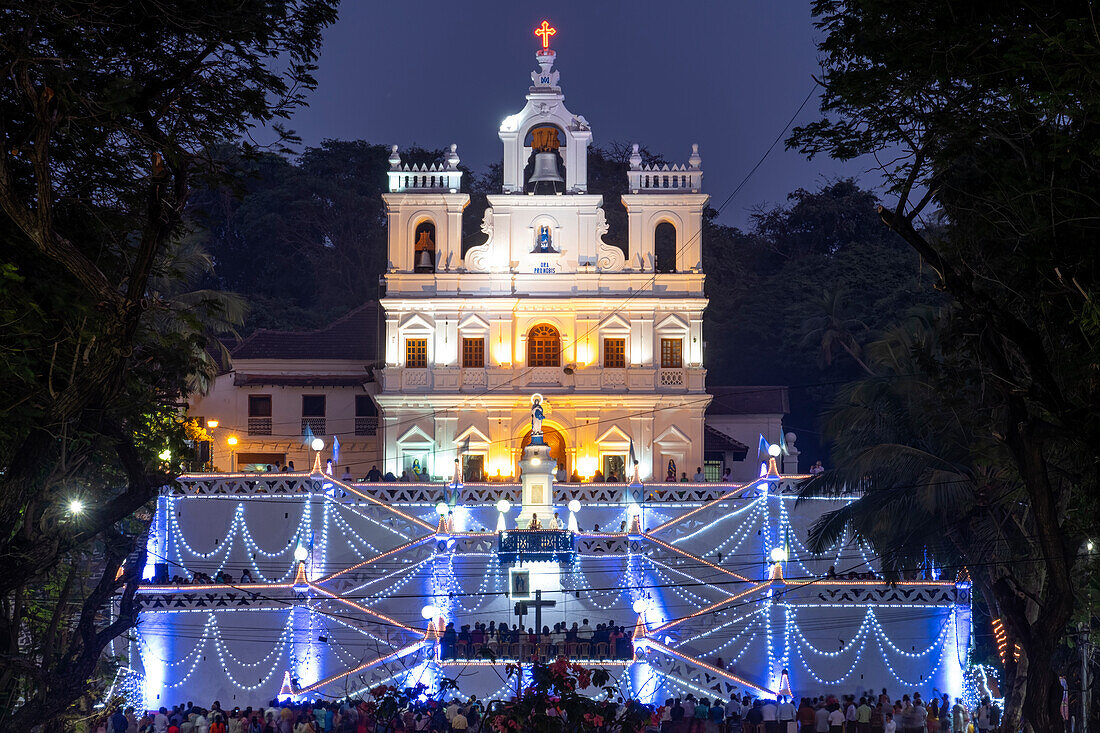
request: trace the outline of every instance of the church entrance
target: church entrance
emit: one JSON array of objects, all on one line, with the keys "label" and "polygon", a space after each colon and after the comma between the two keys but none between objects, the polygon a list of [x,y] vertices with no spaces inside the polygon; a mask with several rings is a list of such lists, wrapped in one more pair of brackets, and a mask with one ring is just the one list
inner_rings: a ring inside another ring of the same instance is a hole
[{"label": "church entrance", "polygon": [[[550,455],[557,464],[559,470],[564,468],[566,476],[569,476],[568,456],[565,439],[561,432],[544,423],[543,428],[543,439],[550,449]],[[524,436],[520,445],[520,450],[514,475],[519,476],[518,459],[522,457],[523,449],[531,443],[531,434],[529,430]]]}]

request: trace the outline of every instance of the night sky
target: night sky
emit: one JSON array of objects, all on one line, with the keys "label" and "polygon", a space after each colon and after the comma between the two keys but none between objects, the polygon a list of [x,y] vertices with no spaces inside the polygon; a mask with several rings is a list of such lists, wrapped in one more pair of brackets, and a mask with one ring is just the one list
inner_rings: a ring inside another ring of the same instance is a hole
[{"label": "night sky", "polygon": [[[818,66],[809,3],[795,0],[680,2],[561,1],[556,3],[423,1],[379,2],[344,0],[339,21],[327,32],[318,70],[319,87],[290,123],[308,146],[327,138],[362,139],[377,143],[442,147],[455,141],[464,164],[479,171],[502,156],[496,131],[503,118],[522,109],[538,41],[532,32],[545,17],[559,30],[552,40],[567,108],[592,124],[594,144],[640,142],[673,162],[686,162],[692,142],[700,143],[705,187],[717,207],[754,166],[810,91]],[[813,188],[837,175],[856,175],[868,186],[878,180],[859,161],[844,165],[824,158],[810,162],[779,144],[723,213],[722,221],[743,226],[754,205],[782,203],[795,187]],[[806,122],[817,114],[817,93],[796,120]]]}]

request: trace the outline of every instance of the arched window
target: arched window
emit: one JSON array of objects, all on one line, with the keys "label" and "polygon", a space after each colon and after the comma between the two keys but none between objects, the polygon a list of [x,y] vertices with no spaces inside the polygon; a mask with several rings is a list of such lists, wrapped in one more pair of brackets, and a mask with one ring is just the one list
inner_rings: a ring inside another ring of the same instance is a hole
[{"label": "arched window", "polygon": [[435,268],[436,248],[436,229],[433,222],[427,220],[417,225],[414,235],[414,272],[433,272]]},{"label": "arched window", "polygon": [[559,332],[553,326],[546,324],[539,324],[531,329],[528,335],[528,345],[527,350],[528,366],[535,367],[556,367],[561,365],[561,346]]},{"label": "arched window", "polygon": [[654,238],[654,253],[655,259],[654,268],[656,272],[676,272],[677,241],[676,230],[673,224],[666,222],[662,222],[655,227]]}]

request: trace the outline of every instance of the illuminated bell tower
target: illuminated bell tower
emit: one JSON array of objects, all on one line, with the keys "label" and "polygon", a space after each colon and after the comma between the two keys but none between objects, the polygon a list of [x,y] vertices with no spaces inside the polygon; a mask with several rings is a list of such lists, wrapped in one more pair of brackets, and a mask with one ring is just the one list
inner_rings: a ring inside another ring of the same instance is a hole
[{"label": "illuminated bell tower", "polygon": [[559,72],[552,69],[557,55],[549,46],[549,40],[557,31],[544,20],[536,32],[542,42],[535,56],[540,68],[531,73],[532,84],[526,97],[527,103],[522,111],[505,119],[498,132],[503,145],[503,193],[508,194],[525,192],[525,169],[534,149],[527,139],[533,123],[546,127],[558,127],[569,141],[561,150],[565,169],[565,189],[567,193],[587,193],[587,149],[592,137],[590,128],[583,116],[573,115],[564,107],[564,95],[559,85]]}]

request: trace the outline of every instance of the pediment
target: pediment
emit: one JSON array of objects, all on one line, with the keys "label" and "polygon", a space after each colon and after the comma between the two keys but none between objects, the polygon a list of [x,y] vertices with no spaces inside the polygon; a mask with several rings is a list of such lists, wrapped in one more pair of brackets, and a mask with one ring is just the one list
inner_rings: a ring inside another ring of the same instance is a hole
[{"label": "pediment", "polygon": [[674,313],[670,313],[658,322],[655,326],[655,330],[660,331],[668,331],[672,330],[681,331],[688,331],[690,325],[684,318]]},{"label": "pediment", "polygon": [[398,445],[407,445],[411,444],[420,445],[434,445],[434,439],[419,427],[414,425],[397,439]]},{"label": "pediment", "polygon": [[630,443],[630,437],[617,426],[612,426],[605,431],[596,441],[597,444],[618,443]]},{"label": "pediment", "polygon": [[664,445],[677,445],[690,444],[691,440],[687,434],[674,425],[667,427],[653,442]]}]

